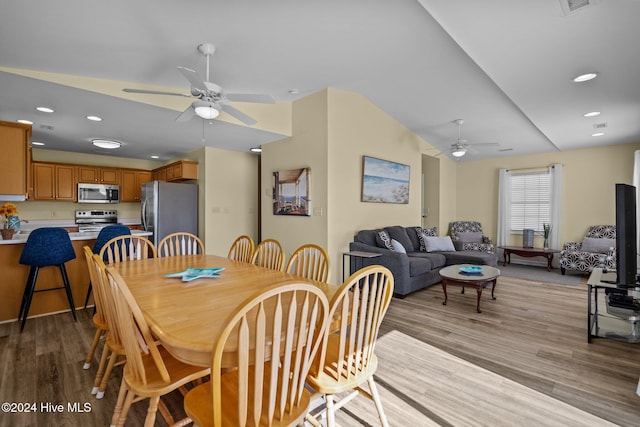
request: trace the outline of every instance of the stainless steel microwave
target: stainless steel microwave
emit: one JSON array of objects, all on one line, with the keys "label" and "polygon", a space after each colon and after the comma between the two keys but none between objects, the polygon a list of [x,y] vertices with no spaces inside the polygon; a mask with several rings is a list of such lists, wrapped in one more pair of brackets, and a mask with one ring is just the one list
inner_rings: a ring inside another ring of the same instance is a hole
[{"label": "stainless steel microwave", "polygon": [[118,185],[93,184],[87,183],[78,183],[78,203],[119,203],[120,197],[119,198],[120,190]]}]

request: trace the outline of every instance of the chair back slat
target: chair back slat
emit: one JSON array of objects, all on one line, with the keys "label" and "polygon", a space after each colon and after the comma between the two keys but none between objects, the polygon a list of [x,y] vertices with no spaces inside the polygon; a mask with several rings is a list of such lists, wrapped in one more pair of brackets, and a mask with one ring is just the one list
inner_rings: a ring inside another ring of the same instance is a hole
[{"label": "chair back slat", "polygon": [[157,255],[156,248],[150,240],[142,236],[126,236],[125,235],[115,237],[106,242],[98,254],[109,264],[120,262],[150,258],[155,258]]},{"label": "chair back slat", "polygon": [[[212,381],[213,417],[215,426],[230,425],[240,426],[274,424],[300,405],[305,391],[305,379],[317,352],[328,323],[329,302],[320,288],[311,284],[288,283],[273,286],[249,299],[231,315],[215,345],[212,363]],[[224,397],[222,390],[223,354],[230,341],[237,350],[237,378],[238,402],[235,408],[223,407]]]},{"label": "chair back slat", "polygon": [[252,263],[256,265],[275,270],[282,271],[284,266],[284,262],[285,258],[283,249],[279,242],[273,239],[266,239],[258,244],[252,259]]},{"label": "chair back slat", "polygon": [[228,258],[230,259],[247,263],[251,263],[255,248],[253,240],[248,235],[242,235],[235,240],[231,246],[228,254]]},{"label": "chair back slat", "polygon": [[307,244],[300,247],[294,252],[289,261],[286,270],[290,274],[309,279],[323,282],[327,281],[329,273],[329,257],[325,250],[320,246],[313,244]]},{"label": "chair back slat", "polygon": [[196,235],[186,232],[177,232],[168,235],[159,242],[158,249],[158,253],[160,257],[186,255],[204,254],[204,243]]},{"label": "chair back slat", "polygon": [[107,289],[108,280],[106,274],[106,266],[103,261],[103,258],[98,254],[92,254],[92,261],[89,265],[90,269],[90,276],[91,280],[99,307],[100,305],[99,301],[102,300],[102,311],[109,330],[109,339],[114,346],[122,347],[122,341],[119,330],[116,326],[117,318],[115,303]]},{"label": "chair back slat", "polygon": [[[95,314],[100,323],[107,323],[105,312],[106,304],[102,290],[96,285],[94,293],[95,307]],[[94,254],[93,249],[86,245],[83,248],[88,268],[91,283],[95,283],[99,280],[99,271],[96,267],[93,258]]]}]

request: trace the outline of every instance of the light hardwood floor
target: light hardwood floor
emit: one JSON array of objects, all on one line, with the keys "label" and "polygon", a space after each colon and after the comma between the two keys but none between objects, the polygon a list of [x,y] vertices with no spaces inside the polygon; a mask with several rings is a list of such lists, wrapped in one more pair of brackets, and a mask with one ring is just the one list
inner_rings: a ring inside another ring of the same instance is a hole
[{"label": "light hardwood floor", "polygon": [[[487,370],[621,426],[640,426],[640,398],[635,393],[640,373],[640,344],[628,344],[610,340],[597,339],[588,345],[586,337],[586,285],[576,286],[557,285],[500,277],[496,290],[497,300],[491,301],[489,291],[482,296],[482,314],[475,313],[475,291],[469,288],[463,296],[457,287],[450,289],[448,306],[442,306],[443,294],[439,284],[401,299],[394,298],[383,323],[381,335],[396,330]],[[89,371],[82,370],[82,365],[94,331],[90,321],[91,310],[80,310],[78,322],[73,322],[69,313],[28,320],[24,333],[20,334],[16,323],[0,324],[0,402],[37,403],[37,414],[0,413],[0,426],[105,425],[109,423],[120,382],[120,369],[115,369],[103,400],[97,400],[90,393],[99,355]],[[426,408],[440,403],[432,400],[427,406],[423,400],[434,397],[412,395],[408,389],[400,389],[379,377],[379,387],[390,424],[394,426],[415,425],[463,425],[439,417]],[[358,398],[339,413],[338,422],[343,426],[377,425],[373,403]],[[142,425],[148,402],[134,403],[127,425]],[[176,392],[164,401],[177,418],[183,415],[181,396]],[[460,416],[473,420],[469,425],[487,425],[471,407],[460,407]],[[64,405],[64,412],[43,413],[40,405],[47,402]],[[70,413],[67,404],[90,403],[91,412]],[[503,425],[521,425],[515,412],[512,420],[504,419]],[[159,415],[157,425],[166,425]],[[409,373],[407,383],[415,381]],[[440,404],[451,405],[449,399]]]}]

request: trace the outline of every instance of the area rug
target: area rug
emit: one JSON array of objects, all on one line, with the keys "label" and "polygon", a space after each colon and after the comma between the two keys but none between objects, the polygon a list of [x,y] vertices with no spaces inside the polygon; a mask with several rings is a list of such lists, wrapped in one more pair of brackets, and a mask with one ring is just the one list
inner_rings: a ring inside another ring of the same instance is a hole
[{"label": "area rug", "polygon": [[[397,331],[392,331],[378,339],[376,351],[379,361],[376,379],[390,425],[453,426],[565,426],[615,426],[612,423],[508,379],[472,364],[430,345]],[[359,415],[366,411],[375,414],[374,404],[366,399],[363,408],[357,411],[351,410]],[[378,425],[376,417],[362,421],[367,424]]]},{"label": "area rug", "polygon": [[568,271],[562,276],[560,269],[553,268],[550,272],[543,266],[538,266],[510,263],[504,267],[500,261],[497,266],[501,271],[502,276],[514,277],[527,280],[568,285],[575,285],[586,284],[588,278],[588,274],[580,272]]}]

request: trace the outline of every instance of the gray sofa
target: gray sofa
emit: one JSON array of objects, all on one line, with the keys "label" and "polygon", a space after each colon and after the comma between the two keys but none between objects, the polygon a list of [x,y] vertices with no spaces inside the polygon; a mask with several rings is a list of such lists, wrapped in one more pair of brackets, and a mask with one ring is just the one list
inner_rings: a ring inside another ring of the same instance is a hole
[{"label": "gray sofa", "polygon": [[[403,297],[410,293],[440,282],[439,270],[445,266],[457,264],[469,264],[497,266],[497,257],[495,253],[470,250],[456,251],[458,250],[426,252],[421,246],[419,235],[420,230],[432,236],[437,236],[435,229],[424,230],[420,227],[389,226],[381,229],[361,230],[354,237],[354,241],[350,243],[350,251],[359,251],[380,253],[381,257],[367,258],[351,257],[350,266],[351,273],[362,267],[378,264],[389,268],[393,274],[395,283],[394,292],[395,296]],[[378,236],[381,230],[385,230],[390,238],[402,244],[407,253],[388,249]]]}]

